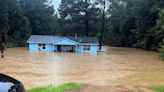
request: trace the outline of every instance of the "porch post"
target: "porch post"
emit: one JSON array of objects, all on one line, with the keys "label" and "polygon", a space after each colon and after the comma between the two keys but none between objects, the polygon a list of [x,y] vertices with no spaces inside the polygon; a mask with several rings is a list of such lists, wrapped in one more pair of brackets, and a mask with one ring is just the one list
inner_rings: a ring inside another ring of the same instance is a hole
[{"label": "porch post", "polygon": [[76,47],[76,53],[78,53],[77,48],[77,44]]},{"label": "porch post", "polygon": [[54,43],[53,45],[53,53],[54,51]]}]

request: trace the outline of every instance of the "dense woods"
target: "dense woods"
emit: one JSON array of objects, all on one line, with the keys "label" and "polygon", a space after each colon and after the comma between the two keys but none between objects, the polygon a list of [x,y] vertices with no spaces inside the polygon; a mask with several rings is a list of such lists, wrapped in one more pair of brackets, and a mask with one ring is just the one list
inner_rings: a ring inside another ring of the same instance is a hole
[{"label": "dense woods", "polygon": [[51,1],[52,0],[0,0],[0,31],[5,31],[7,36],[7,47],[14,46],[26,46],[26,41],[31,34],[55,35],[72,36],[76,35],[81,36],[90,36],[97,37],[100,41],[100,43],[108,45],[126,47],[133,47],[147,49],[152,50],[156,50],[163,45],[162,41],[164,37],[164,0],[62,0],[62,1],[58,10],[55,10]]}]

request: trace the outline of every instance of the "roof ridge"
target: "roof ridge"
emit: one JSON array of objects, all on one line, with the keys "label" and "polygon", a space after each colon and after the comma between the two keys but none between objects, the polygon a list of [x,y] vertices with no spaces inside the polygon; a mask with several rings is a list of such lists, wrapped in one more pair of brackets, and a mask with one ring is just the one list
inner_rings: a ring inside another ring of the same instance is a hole
[{"label": "roof ridge", "polygon": [[46,35],[31,35],[31,36],[28,40],[27,42],[30,43],[28,42],[37,43],[45,43],[43,42],[47,43],[51,43],[60,39],[65,38],[75,41],[81,43],[87,43],[98,44],[98,41],[96,37],[81,37],[67,36],[60,36]]},{"label": "roof ridge", "polygon": [[[49,35],[30,35],[33,36],[48,36],[61,37],[71,37],[75,38],[75,36],[61,36]],[[76,38],[97,38],[95,37],[90,37],[92,36],[88,37],[79,36]]]}]

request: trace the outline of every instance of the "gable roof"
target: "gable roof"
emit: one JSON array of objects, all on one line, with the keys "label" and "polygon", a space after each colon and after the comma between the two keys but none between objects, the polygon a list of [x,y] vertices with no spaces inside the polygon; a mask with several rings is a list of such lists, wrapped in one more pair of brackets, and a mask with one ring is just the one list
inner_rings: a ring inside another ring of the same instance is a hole
[{"label": "gable roof", "polygon": [[58,36],[53,36],[39,35],[31,35],[27,42],[28,43],[53,43],[51,42],[56,41],[60,39],[62,38]]},{"label": "gable roof", "polygon": [[55,44],[81,44],[73,40],[69,39],[65,37],[62,38],[58,40],[53,42]]},{"label": "gable roof", "polygon": [[90,37],[76,37],[78,38],[72,37],[67,37],[70,39],[77,42],[82,43],[87,43],[98,44],[99,43],[97,39],[98,38]]},{"label": "gable roof", "polygon": [[89,44],[87,43],[92,44],[98,44],[99,43],[97,39],[93,37],[74,37],[60,36],[53,36],[39,35],[30,35],[32,36],[28,39],[27,43],[52,43],[61,39],[66,38],[74,41],[80,43]]}]

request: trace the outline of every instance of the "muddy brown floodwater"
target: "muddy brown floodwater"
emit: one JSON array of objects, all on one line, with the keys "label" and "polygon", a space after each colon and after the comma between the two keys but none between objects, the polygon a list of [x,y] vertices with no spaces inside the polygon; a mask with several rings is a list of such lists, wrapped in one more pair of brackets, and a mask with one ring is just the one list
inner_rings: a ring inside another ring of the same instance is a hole
[{"label": "muddy brown floodwater", "polygon": [[128,48],[105,47],[107,48],[107,52],[100,53],[96,54],[87,54],[65,53],[57,53],[35,52],[30,52],[25,48],[15,48],[7,49],[5,53],[6,58],[0,60],[0,72],[11,76],[18,79],[23,82],[26,88],[31,88],[41,86],[52,85],[56,85],[69,82],[85,83],[97,86],[123,86],[127,88],[135,88],[139,86],[163,85],[164,85],[164,62],[159,60],[159,53],[156,52],[139,50]]}]

